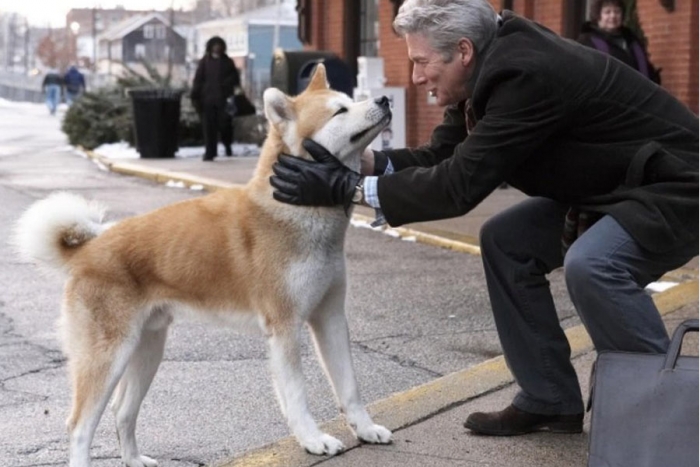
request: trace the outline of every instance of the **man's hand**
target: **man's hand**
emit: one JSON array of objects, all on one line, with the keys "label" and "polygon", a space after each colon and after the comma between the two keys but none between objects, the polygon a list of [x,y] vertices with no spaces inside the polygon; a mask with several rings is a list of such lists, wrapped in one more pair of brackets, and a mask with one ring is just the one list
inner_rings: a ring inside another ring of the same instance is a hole
[{"label": "man's hand", "polygon": [[270,178],[270,183],[274,187],[273,196],[276,200],[290,204],[312,206],[329,206],[344,205],[346,212],[351,203],[356,187],[363,176],[345,166],[324,147],[309,139],[305,139],[302,144],[315,161],[310,161],[298,157],[282,154],[272,168],[275,175]]}]

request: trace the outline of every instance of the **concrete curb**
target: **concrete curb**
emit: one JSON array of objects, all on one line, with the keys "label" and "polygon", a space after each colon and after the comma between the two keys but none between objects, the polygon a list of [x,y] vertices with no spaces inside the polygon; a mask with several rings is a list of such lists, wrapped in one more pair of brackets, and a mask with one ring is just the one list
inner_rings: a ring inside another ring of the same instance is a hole
[{"label": "concrete curb", "polygon": [[[503,356],[499,356],[464,370],[450,374],[368,405],[368,410],[376,423],[382,424],[393,432],[414,425],[445,411],[461,405],[475,398],[488,394],[514,382]],[[291,436],[249,452],[240,457],[216,463],[216,467],[310,467],[321,463],[328,458],[309,455],[302,450]],[[698,281],[690,281],[654,295],[654,302],[662,315],[666,315],[684,306],[698,300]],[[584,327],[579,325],[565,331],[570,344],[573,358],[593,351],[593,345]],[[342,440],[349,451],[361,444],[352,437],[342,418],[337,418],[321,425],[321,430]]]},{"label": "concrete curb", "polygon": [[153,169],[136,163],[122,162],[111,160],[92,151],[84,148],[79,148],[88,158],[106,170],[124,175],[133,176],[164,184],[170,181],[181,182],[187,187],[200,186],[207,191],[211,191],[244,186],[239,184],[229,183],[220,181],[220,180],[197,176],[185,173],[172,171],[165,171],[158,169]]}]

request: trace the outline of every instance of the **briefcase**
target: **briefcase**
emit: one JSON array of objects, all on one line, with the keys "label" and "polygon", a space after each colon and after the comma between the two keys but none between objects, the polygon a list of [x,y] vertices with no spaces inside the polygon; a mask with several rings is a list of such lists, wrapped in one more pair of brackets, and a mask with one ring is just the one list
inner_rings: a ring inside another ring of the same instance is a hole
[{"label": "briefcase", "polygon": [[588,467],[698,467],[698,426],[699,416],[698,357],[679,356],[684,334],[689,331],[698,331],[698,319],[684,321],[674,332],[668,352],[664,354],[643,354],[611,351],[599,353],[592,374],[589,407],[592,408],[589,447]]}]

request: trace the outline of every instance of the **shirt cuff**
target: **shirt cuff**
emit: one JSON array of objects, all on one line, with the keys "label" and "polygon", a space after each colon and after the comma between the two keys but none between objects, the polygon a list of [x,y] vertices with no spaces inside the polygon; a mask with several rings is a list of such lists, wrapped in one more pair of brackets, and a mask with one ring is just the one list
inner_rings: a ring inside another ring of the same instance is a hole
[{"label": "shirt cuff", "polygon": [[[366,176],[364,182],[364,200],[366,204],[375,209],[375,221],[370,225],[373,227],[378,227],[387,223],[380,206],[377,184],[378,178],[377,176]],[[388,175],[394,173],[394,169],[390,160],[386,157],[386,166],[383,175]]]}]

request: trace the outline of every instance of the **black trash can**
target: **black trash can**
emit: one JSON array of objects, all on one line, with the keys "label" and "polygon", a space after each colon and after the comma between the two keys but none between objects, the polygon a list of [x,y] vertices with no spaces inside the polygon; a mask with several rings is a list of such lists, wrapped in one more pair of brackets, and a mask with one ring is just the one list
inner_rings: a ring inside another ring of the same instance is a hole
[{"label": "black trash can", "polygon": [[178,149],[180,113],[182,90],[155,88],[145,88],[143,89],[130,89],[128,93],[132,100],[136,148],[142,158],[172,158]]},{"label": "black trash can", "polygon": [[320,62],[325,64],[327,71],[327,78],[331,88],[345,93],[351,96],[355,85],[355,77],[349,66],[334,53],[327,51],[289,51],[277,50],[273,57],[271,67],[271,81],[270,86],[277,88],[289,95],[296,95],[304,90],[308,84],[314,68]]}]

